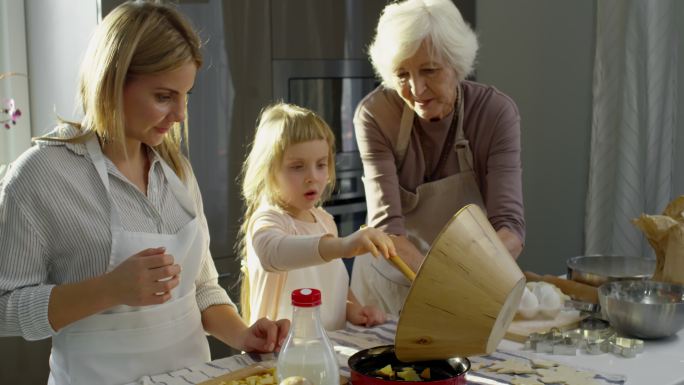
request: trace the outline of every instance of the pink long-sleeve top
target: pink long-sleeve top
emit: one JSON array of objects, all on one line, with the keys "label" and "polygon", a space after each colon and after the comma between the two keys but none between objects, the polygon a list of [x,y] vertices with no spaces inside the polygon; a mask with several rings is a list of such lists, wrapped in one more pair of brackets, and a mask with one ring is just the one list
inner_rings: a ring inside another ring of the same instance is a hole
[{"label": "pink long-sleeve top", "polygon": [[266,316],[271,319],[291,318],[293,310],[290,297],[292,290],[306,287],[320,289],[322,294],[321,319],[325,328],[331,330],[344,328],[346,319],[346,306],[349,278],[341,258],[325,262],[318,250],[318,244],[322,236],[329,234],[337,237],[337,228],[332,216],[321,208],[314,208],[310,210],[317,222],[311,223],[296,219],[277,207],[263,204],[252,217],[247,239],[247,263],[250,292],[250,323]]}]

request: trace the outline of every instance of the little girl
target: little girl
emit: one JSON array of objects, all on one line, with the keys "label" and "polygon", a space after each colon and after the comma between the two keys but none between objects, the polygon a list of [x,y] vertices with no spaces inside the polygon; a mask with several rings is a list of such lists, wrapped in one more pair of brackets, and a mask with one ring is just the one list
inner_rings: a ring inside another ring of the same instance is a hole
[{"label": "little girl", "polygon": [[335,179],[334,162],[334,136],[328,125],[314,113],[298,106],[280,103],[265,109],[261,114],[252,148],[243,167],[243,198],[247,207],[241,230],[243,263],[242,306],[244,319],[255,320],[265,316],[271,319],[290,318],[292,314],[290,295],[295,288],[314,287],[322,291],[321,319],[326,330],[344,329],[345,320],[358,325],[371,326],[385,322],[385,313],[376,307],[360,306],[348,286],[349,278],[341,258],[348,258],[369,252],[377,257],[382,256],[388,258],[396,253],[392,240],[384,232],[370,227],[362,229],[346,237],[339,238],[333,217],[319,206],[330,192]]}]

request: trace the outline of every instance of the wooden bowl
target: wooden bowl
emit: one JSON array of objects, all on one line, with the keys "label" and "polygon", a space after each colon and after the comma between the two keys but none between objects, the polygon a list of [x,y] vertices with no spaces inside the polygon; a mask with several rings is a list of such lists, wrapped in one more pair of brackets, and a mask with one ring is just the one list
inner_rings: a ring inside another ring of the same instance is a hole
[{"label": "wooden bowl", "polygon": [[475,205],[467,205],[457,212],[442,230],[433,243],[411,287],[400,314],[395,343],[397,357],[402,361],[442,360],[454,357],[465,357],[493,352],[505,334],[517,310],[525,285],[524,275],[499,238],[481,209]]}]

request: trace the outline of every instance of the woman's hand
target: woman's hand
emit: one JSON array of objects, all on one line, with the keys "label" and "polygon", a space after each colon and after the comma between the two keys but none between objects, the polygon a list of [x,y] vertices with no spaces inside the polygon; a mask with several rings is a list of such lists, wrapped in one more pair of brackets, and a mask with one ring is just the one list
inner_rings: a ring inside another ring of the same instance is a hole
[{"label": "woman's hand", "polygon": [[243,331],[242,342],[240,349],[247,352],[253,352],[266,353],[280,350],[289,331],[290,325],[290,321],[286,319],[281,319],[277,321],[272,321],[266,318],[262,318]]},{"label": "woman's hand", "polygon": [[104,276],[107,295],[112,296],[117,304],[123,304],[131,306],[144,306],[164,303],[171,298],[171,290],[178,286],[180,279],[181,266],[174,263],[174,257],[164,253],[166,248],[159,248],[145,249],[125,260],[113,270]]},{"label": "woman's hand", "polygon": [[506,227],[502,227],[497,231],[497,235],[500,239],[511,255],[515,259],[517,259],[522,251],[523,245],[521,241],[518,236]]}]

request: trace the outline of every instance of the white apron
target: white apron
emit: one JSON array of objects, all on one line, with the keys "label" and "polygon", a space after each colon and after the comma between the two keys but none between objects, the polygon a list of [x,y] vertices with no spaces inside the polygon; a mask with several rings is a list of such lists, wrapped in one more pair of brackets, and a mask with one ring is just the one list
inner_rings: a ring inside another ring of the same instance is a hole
[{"label": "white apron", "polygon": [[[425,256],[432,243],[443,227],[459,209],[470,203],[478,204],[484,211],[485,209],[473,167],[473,156],[463,130],[463,97],[459,97],[458,112],[456,119],[456,131],[453,149],[458,155],[459,172],[445,178],[424,183],[418,186],[415,193],[409,191],[400,186],[400,196],[407,237]],[[351,286],[356,298],[365,305],[374,305],[391,314],[399,314],[410,287],[410,283],[399,270],[383,258],[374,258],[369,254],[355,258]],[[403,162],[410,139],[415,113],[409,106],[405,104],[402,116],[395,152],[396,163],[398,168]]]},{"label": "white apron", "polygon": [[162,234],[125,231],[122,226],[120,216],[112,199],[104,157],[96,138],[92,137],[87,143],[88,151],[108,194],[111,205],[112,248],[108,268],[108,272],[131,256],[147,248],[166,247],[166,253],[174,256],[174,261],[182,267],[180,285],[171,292],[172,298],[164,304],[139,307],[119,306],[75,322],[54,335],[50,362],[51,372],[48,385],[90,385],[123,384],[133,382],[145,375],[156,374],[210,361],[209,347],[201,322],[201,316],[195,297],[195,279],[199,272],[206,240],[200,229],[194,204],[185,186],[164,161],[160,162],[171,190],[193,219],[176,234]]}]

